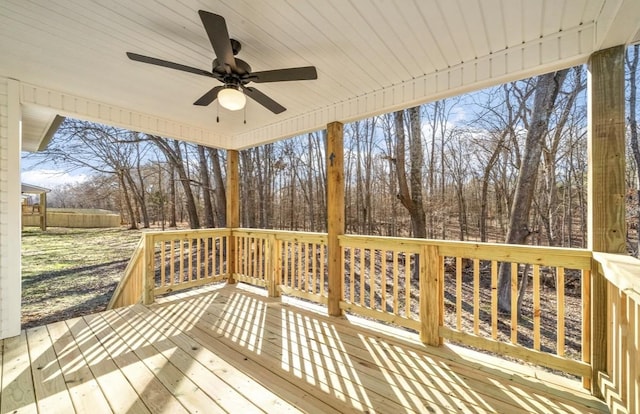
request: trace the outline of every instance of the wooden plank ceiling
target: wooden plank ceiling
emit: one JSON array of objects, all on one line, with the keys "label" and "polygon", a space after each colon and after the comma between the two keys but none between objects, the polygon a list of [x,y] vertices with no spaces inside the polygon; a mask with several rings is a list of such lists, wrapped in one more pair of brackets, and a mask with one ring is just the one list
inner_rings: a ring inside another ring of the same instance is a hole
[{"label": "wooden plank ceiling", "polygon": [[[323,0],[267,0],[157,0],[88,2],[80,0],[3,0],[0,9],[0,77],[19,80],[25,125],[24,149],[37,149],[56,114],[83,118],[224,148],[245,148],[325,127],[328,122],[354,120],[503,82],[585,62],[592,51],[640,40],[640,3],[636,0],[530,0],[512,1],[490,0]],[[131,61],[124,54],[129,51],[209,70],[214,54],[196,11],[202,9],[225,16],[231,37],[243,43],[239,57],[249,63],[254,71],[311,65],[318,68],[318,80],[255,85],[288,109],[277,116],[250,100],[245,113],[219,110],[219,123],[217,105],[196,108],[192,103],[219,82],[209,78]]]}]

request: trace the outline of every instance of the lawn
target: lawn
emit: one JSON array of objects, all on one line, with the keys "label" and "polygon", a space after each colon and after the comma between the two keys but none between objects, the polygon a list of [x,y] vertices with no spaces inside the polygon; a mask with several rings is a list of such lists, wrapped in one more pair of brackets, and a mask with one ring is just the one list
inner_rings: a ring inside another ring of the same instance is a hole
[{"label": "lawn", "polygon": [[25,228],[22,233],[22,328],[27,328],[104,310],[141,236],[141,232],[128,230],[124,228],[89,229],[49,228],[44,232],[37,228]]}]

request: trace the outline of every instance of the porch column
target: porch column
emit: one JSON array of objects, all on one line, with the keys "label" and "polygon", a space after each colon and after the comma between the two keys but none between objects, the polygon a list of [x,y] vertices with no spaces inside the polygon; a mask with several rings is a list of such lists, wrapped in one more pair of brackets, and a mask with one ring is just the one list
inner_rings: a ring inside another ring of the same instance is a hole
[{"label": "porch column", "polygon": [[328,313],[332,316],[338,316],[342,314],[340,307],[343,289],[343,273],[341,257],[341,250],[339,244],[338,236],[344,234],[345,223],[344,214],[344,173],[343,124],[339,122],[334,122],[327,125],[327,146],[326,153],[327,183],[327,222],[328,241],[327,245],[328,253]]},{"label": "porch column", "polygon": [[[239,219],[239,153],[235,150],[227,150],[227,177],[226,200],[226,227],[231,229],[238,228],[240,224]],[[236,282],[233,276],[236,272],[236,245],[234,236],[232,235],[228,238],[227,255],[228,283],[233,284]]]},{"label": "porch column", "polygon": [[19,82],[15,80],[0,78],[0,253],[0,339],[19,335],[20,331],[21,305],[21,190],[20,167],[21,137],[21,113],[19,93]]},{"label": "porch column", "polygon": [[46,192],[42,192],[39,197],[40,217],[40,227],[42,231],[46,231],[47,229],[47,196]]},{"label": "porch column", "polygon": [[[625,230],[625,143],[624,46],[617,46],[594,53],[588,60],[588,248],[593,251],[612,253],[626,253]],[[592,368],[592,391],[596,396],[601,396],[598,385],[598,373],[607,371],[607,282],[603,275],[599,274],[597,263],[593,261],[592,269],[591,304],[591,347],[590,351]]]}]

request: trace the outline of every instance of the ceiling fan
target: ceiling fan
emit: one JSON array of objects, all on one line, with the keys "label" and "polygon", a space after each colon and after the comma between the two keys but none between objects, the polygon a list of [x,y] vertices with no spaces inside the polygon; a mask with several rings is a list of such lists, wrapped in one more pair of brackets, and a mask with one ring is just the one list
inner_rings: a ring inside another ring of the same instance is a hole
[{"label": "ceiling fan", "polygon": [[206,106],[218,99],[220,105],[229,110],[238,110],[244,108],[247,96],[277,115],[287,109],[255,88],[247,86],[250,82],[260,83],[317,79],[317,72],[314,66],[301,67],[252,72],[249,64],[242,60],[234,57],[241,49],[240,42],[229,37],[226,21],[222,16],[201,10],[199,14],[216,56],[212,65],[212,71],[208,71],[130,52],[126,55],[132,60],[160,66],[214,78],[220,81],[223,85],[215,86],[196,101],[193,105]]}]

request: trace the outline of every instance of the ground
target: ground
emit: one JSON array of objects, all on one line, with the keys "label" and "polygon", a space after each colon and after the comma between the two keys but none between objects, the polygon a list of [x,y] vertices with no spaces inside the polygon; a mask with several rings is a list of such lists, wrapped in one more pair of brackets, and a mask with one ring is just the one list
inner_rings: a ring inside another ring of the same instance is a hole
[{"label": "ground", "polygon": [[22,328],[28,328],[104,310],[141,236],[141,232],[129,230],[125,228],[95,229],[48,228],[44,233],[38,228],[27,227],[22,232]]}]

